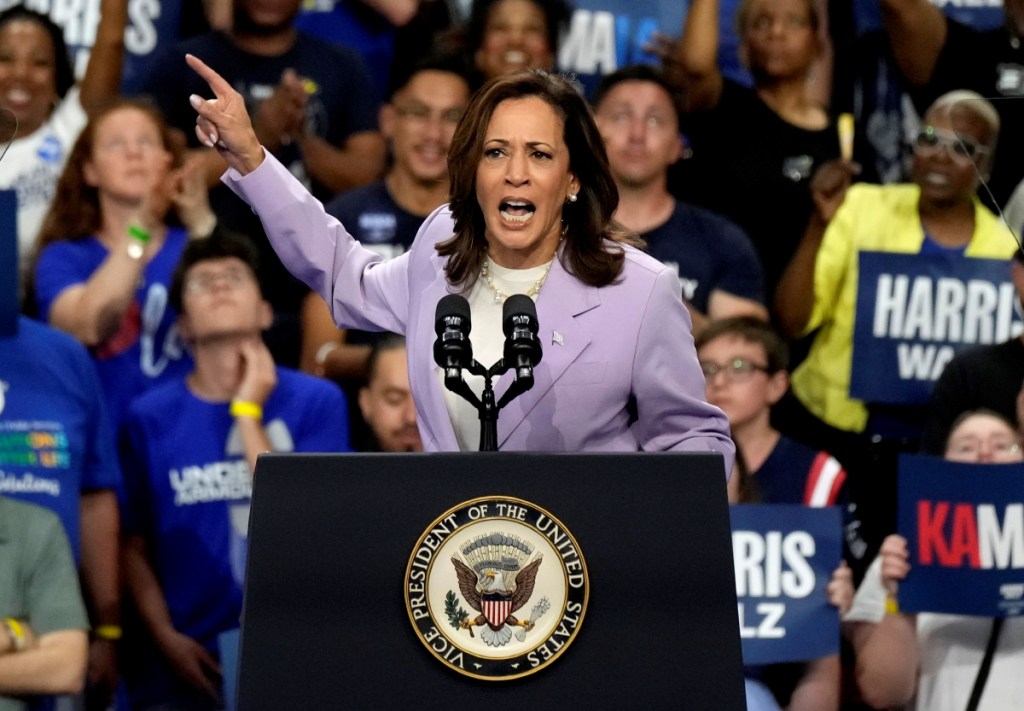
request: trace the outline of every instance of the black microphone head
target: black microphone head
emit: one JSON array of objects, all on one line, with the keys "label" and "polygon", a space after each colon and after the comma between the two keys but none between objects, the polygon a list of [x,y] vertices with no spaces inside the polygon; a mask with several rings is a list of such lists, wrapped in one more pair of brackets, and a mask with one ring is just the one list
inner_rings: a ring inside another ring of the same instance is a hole
[{"label": "black microphone head", "polygon": [[537,334],[538,326],[536,306],[532,298],[523,294],[515,294],[508,297],[504,302],[502,319],[504,336],[509,337],[516,325],[516,316],[525,316],[527,319],[520,319],[520,324],[526,326],[532,333]]},{"label": "black microphone head", "polygon": [[470,307],[468,301],[460,294],[448,294],[438,302],[435,317],[435,330],[437,337],[434,344],[434,358],[436,363],[446,370],[446,377],[457,377],[458,369],[469,367],[473,361],[472,348],[469,338],[471,328]]},{"label": "black microphone head", "polygon": [[[466,298],[459,294],[446,294],[437,304],[435,315],[435,334],[441,336],[446,327],[455,327],[467,334],[471,331],[471,315],[469,303]],[[462,319],[459,324],[455,326],[455,319]]]}]

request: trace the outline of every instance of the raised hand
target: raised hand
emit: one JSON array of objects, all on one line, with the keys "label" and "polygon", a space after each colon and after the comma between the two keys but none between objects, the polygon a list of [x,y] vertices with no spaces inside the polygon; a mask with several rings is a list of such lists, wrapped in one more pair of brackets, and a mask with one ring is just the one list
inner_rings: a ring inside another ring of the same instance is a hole
[{"label": "raised hand", "polygon": [[207,82],[215,98],[206,100],[196,94],[190,97],[190,103],[197,113],[196,134],[201,143],[217,150],[230,166],[243,175],[250,173],[262,164],[264,157],[263,149],[255,133],[243,99],[224,78],[194,55],[188,54],[185,60],[193,70]]},{"label": "raised hand", "polygon": [[816,209],[816,216],[825,224],[829,223],[844,200],[847,190],[853,181],[854,177],[860,173],[860,165],[840,159],[835,159],[821,165],[813,175],[810,185],[812,196]]},{"label": "raised hand", "polygon": [[294,139],[300,138],[304,129],[308,96],[303,79],[292,69],[286,69],[272,95],[261,102],[256,112],[254,129],[264,146],[269,150],[273,151],[279,146],[288,144]]},{"label": "raised hand", "polygon": [[827,594],[829,602],[838,609],[840,616],[845,615],[851,607],[855,593],[852,571],[843,560],[838,567],[834,570],[827,588]]},{"label": "raised hand", "polygon": [[910,570],[908,545],[905,538],[897,534],[892,534],[885,538],[880,550],[880,554],[882,559],[881,574],[883,585],[889,594],[896,594],[899,582],[905,579]]},{"label": "raised hand", "polygon": [[171,197],[177,209],[178,216],[187,229],[191,238],[201,238],[209,235],[216,223],[216,217],[209,204],[208,189],[203,171],[204,163],[202,156],[194,152],[185,161],[182,166],[171,174]]}]

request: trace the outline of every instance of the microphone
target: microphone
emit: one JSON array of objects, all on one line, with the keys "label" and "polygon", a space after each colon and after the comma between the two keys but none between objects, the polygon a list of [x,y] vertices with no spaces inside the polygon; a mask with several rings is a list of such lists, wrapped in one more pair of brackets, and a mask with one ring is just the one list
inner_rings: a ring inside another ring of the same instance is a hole
[{"label": "microphone", "polygon": [[448,294],[438,302],[435,314],[435,332],[437,336],[434,346],[434,358],[436,363],[445,370],[445,382],[452,380],[461,381],[461,369],[469,367],[473,361],[472,348],[469,338],[471,327],[470,307],[468,301],[460,294]]},{"label": "microphone", "polygon": [[539,325],[534,301],[526,295],[518,294],[507,297],[503,307],[503,330],[506,338],[503,359],[506,364],[515,368],[516,381],[524,390],[533,386],[533,369],[542,359],[542,350],[537,335]]}]

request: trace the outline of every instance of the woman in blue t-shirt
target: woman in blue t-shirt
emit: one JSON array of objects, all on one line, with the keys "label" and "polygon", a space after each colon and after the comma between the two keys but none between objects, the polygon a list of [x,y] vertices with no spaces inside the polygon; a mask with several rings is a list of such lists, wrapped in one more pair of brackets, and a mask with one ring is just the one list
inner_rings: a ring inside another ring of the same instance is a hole
[{"label": "woman in blue t-shirt", "polygon": [[[162,379],[180,377],[191,367],[174,325],[176,316],[168,306],[167,286],[189,235],[206,235],[216,222],[206,199],[206,187],[194,164],[182,165],[180,145],[153,106],[138,101],[122,99],[96,114],[79,137],[58,183],[56,197],[41,230],[32,284],[40,318],[78,338],[95,357],[113,421],[116,425],[125,406],[136,395]],[[179,218],[190,230],[178,227]]]}]

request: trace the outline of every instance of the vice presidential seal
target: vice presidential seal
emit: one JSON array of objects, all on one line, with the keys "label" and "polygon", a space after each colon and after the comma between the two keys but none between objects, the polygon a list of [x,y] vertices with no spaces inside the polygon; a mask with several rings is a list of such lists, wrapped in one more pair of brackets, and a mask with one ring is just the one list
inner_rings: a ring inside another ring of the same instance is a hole
[{"label": "vice presidential seal", "polygon": [[535,504],[513,497],[489,496],[461,503],[438,517],[416,543],[405,574],[405,596],[408,613],[418,638],[436,658],[462,674],[485,680],[513,679],[537,672],[558,658],[576,637],[587,608],[589,585],[586,565],[576,540],[559,520]]}]

